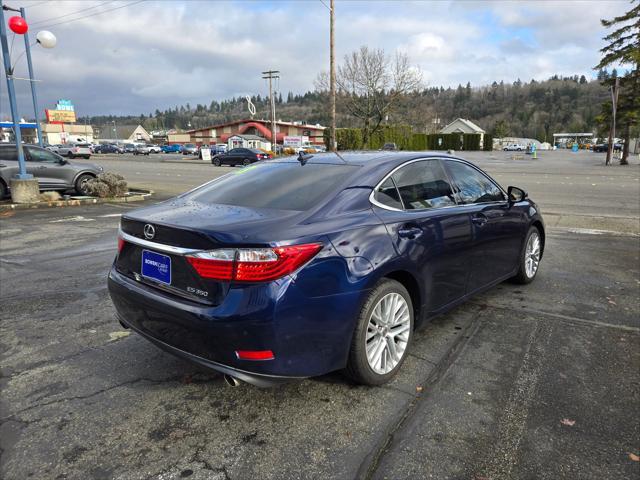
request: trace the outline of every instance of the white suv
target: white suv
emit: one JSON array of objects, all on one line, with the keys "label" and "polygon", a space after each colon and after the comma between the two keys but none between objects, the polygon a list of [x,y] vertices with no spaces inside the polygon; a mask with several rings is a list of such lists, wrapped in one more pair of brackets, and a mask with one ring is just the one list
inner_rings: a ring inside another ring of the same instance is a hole
[{"label": "white suv", "polygon": [[73,142],[59,146],[55,152],[62,156],[70,158],[83,157],[81,158],[89,159],[92,153],[90,147],[88,143]]}]

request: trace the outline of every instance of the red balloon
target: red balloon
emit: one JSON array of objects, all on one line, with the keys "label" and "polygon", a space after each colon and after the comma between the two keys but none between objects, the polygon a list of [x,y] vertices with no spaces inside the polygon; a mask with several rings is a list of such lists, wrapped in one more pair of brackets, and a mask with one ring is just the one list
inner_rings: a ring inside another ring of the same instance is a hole
[{"label": "red balloon", "polygon": [[9,18],[8,23],[9,27],[14,33],[22,35],[28,31],[28,25],[25,19],[19,16],[13,16]]}]

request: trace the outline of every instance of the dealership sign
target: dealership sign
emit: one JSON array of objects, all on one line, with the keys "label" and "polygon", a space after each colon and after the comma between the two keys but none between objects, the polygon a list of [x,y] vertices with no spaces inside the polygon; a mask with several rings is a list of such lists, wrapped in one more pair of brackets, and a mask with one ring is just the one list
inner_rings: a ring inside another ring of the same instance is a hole
[{"label": "dealership sign", "polygon": [[60,99],[57,103],[55,109],[46,109],[45,111],[46,117],[48,122],[53,123],[75,123],[76,121],[75,109],[74,106],[70,100]]},{"label": "dealership sign", "polygon": [[304,145],[309,145],[309,136],[285,136],[283,139],[283,147],[300,147]]}]

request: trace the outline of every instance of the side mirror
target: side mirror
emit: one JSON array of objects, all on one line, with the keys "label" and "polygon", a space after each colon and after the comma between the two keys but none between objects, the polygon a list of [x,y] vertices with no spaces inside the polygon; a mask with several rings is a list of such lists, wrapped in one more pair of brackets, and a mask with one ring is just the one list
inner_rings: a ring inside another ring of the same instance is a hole
[{"label": "side mirror", "polygon": [[58,163],[61,165],[64,165],[68,163],[67,160],[61,157],[58,159]]},{"label": "side mirror", "polygon": [[520,202],[526,199],[528,195],[525,191],[517,187],[513,186],[509,186],[508,188],[508,192],[509,202],[511,203],[515,203]]}]

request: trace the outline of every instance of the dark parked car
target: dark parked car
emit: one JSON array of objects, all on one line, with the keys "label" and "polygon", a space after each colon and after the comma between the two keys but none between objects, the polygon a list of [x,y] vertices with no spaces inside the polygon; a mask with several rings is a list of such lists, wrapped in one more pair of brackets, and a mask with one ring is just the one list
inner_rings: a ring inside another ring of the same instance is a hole
[{"label": "dark parked car", "polygon": [[212,164],[216,166],[227,165],[233,166],[238,165],[248,165],[263,160],[267,160],[273,157],[259,149],[235,148],[227,152],[215,155],[212,159]]},{"label": "dark parked car", "polygon": [[103,153],[101,154],[112,153],[121,154],[125,153],[125,152],[124,148],[114,144],[102,144],[94,148],[94,152],[97,153]]},{"label": "dark parked car", "polygon": [[[608,143],[600,143],[602,144],[597,144],[593,145],[592,150],[594,152],[607,152],[608,150]],[[620,143],[614,143],[613,148],[614,151],[622,151],[623,145]]]},{"label": "dark parked car", "polygon": [[[49,190],[65,191],[73,188],[81,195],[86,195],[85,186],[88,180],[94,178],[103,171],[103,167],[93,164],[70,161],[55,153],[34,145],[24,145],[25,164],[28,172],[38,179],[40,191]],[[16,147],[12,144],[0,144],[0,199],[9,194],[10,181],[19,171],[19,167]]]},{"label": "dark parked car", "polygon": [[398,150],[398,148],[396,144],[394,143],[385,143],[382,148],[382,150],[389,151],[394,151]]},{"label": "dark parked car", "polygon": [[415,326],[508,279],[527,284],[535,278],[546,241],[543,220],[536,204],[518,187],[503,188],[479,168],[463,160],[439,153],[320,154],[298,160],[291,158],[264,162],[226,175],[178,197],[122,216],[116,257],[107,282],[120,322],[169,352],[224,373],[229,384],[242,380],[262,387],[342,369],[357,382],[375,386],[390,381],[406,358]]}]

